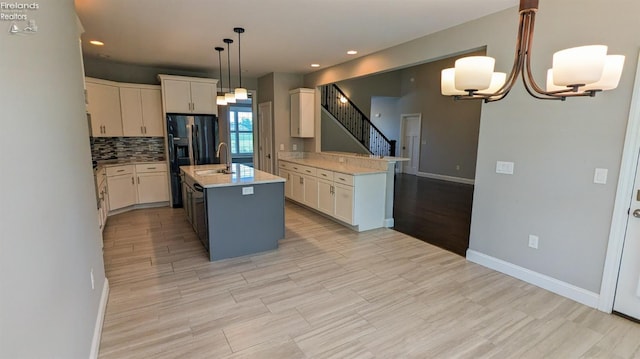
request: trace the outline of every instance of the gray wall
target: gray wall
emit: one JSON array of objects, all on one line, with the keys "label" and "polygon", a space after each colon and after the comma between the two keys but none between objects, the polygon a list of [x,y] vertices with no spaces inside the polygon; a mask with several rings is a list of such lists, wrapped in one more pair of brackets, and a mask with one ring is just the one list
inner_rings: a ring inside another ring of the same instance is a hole
[{"label": "gray wall", "polygon": [[[88,56],[84,58],[85,75],[91,77],[119,82],[145,84],[161,84],[156,75],[164,74],[218,79],[220,74],[218,69],[198,70],[180,69],[176,68],[142,65],[128,64],[92,56]],[[257,89],[257,79],[243,77],[243,86],[248,89]],[[223,86],[226,90],[229,86],[227,73],[223,71],[223,76],[222,83],[217,86]],[[238,85],[238,76],[232,74],[231,78],[232,84]]]},{"label": "gray wall", "polygon": [[321,109],[321,130],[323,135],[322,138],[322,151],[331,151],[357,153],[369,154],[368,150],[361,144],[336,120],[325,110]]},{"label": "gray wall", "polygon": [[[402,70],[401,80],[402,86],[402,98],[399,104],[400,112],[405,113],[422,113],[420,156],[419,172],[471,179],[475,177],[479,127],[480,123],[481,101],[454,101],[450,98],[442,96],[440,92],[440,77],[442,69],[454,66],[457,56]],[[483,55],[484,51],[471,53],[466,55]]]},{"label": "gray wall", "polygon": [[400,143],[401,112],[399,106],[400,98],[396,97],[389,97],[375,96],[371,98],[371,122],[390,140],[396,140],[396,155],[400,157],[401,153],[399,149]]},{"label": "gray wall", "polygon": [[[520,80],[506,99],[482,106],[470,241],[471,249],[593,292],[599,293],[626,124],[629,113],[638,48],[640,2],[633,0],[566,0],[541,2],[537,17],[532,64],[534,76],[543,84],[553,53],[564,48],[596,43],[608,44],[610,53],[627,55],[627,63],[618,89],[601,94],[594,98],[570,99],[564,102],[536,101],[524,91]],[[435,60],[486,46],[488,55],[496,58],[497,70],[508,71],[513,60],[518,14],[516,7],[327,69],[305,76],[305,87],[335,82],[430,60]],[[510,176],[494,173],[497,160],[515,161],[515,174]],[[610,169],[607,185],[592,184],[595,167]],[[528,233],[540,236],[540,247],[536,250],[527,247]],[[316,140],[308,140],[307,146],[316,147]]]},{"label": "gray wall", "polygon": [[[88,358],[103,285],[105,280],[92,171],[88,128],[84,107],[83,80],[76,18],[73,0],[53,0],[39,3],[39,9],[28,14],[38,22],[39,31],[32,35],[11,35],[4,31],[0,34],[0,60],[0,106],[3,112],[0,121],[4,135],[0,145],[0,162],[2,169],[0,192],[0,352],[1,358]],[[90,269],[94,270],[95,290],[91,290]]]},{"label": "gray wall", "polygon": [[370,112],[371,106],[371,96],[399,97],[401,93],[400,80],[401,73],[397,71],[391,72],[377,74],[374,76],[369,76],[337,82],[336,84],[367,117],[371,118]]},{"label": "gray wall", "polygon": [[[258,103],[271,101],[273,110],[273,126],[274,136],[273,143],[276,153],[280,150],[280,145],[284,145],[284,151],[300,151],[304,151],[304,143],[302,139],[298,138],[294,138],[290,136],[290,103],[289,90],[302,87],[302,76],[297,74],[271,73],[258,79]],[[298,147],[296,150],[292,149],[294,144]]]}]

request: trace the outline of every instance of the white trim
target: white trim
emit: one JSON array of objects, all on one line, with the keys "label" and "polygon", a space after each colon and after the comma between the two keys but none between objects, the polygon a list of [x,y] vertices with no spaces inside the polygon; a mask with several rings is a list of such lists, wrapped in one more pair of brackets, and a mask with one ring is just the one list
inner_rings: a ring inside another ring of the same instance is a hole
[{"label": "white trim", "polygon": [[632,99],[620,169],[609,238],[600,292],[600,300],[596,309],[610,313],[613,309],[617,281],[625,236],[629,205],[633,190],[637,161],[640,150],[640,53],[639,55]]},{"label": "white trim", "polygon": [[394,226],[394,218],[386,218],[384,221],[384,227],[389,228],[393,228]]},{"label": "white trim", "polygon": [[484,254],[470,249],[466,251],[466,258],[470,261],[508,275],[552,292],[590,307],[596,308],[599,298],[598,294],[576,286],[528,269]]},{"label": "white trim", "polygon": [[467,184],[473,185],[475,184],[475,180],[474,179],[470,179],[458,177],[444,175],[422,172],[418,172],[417,176],[423,177],[441,180],[452,182]]},{"label": "white trim", "polygon": [[98,358],[99,349],[100,345],[102,329],[105,315],[109,292],[109,283],[107,278],[105,278],[102,292],[98,310],[98,313],[94,329],[94,333],[91,346],[90,359],[94,359]]},{"label": "white trim", "polygon": [[[418,160],[417,158],[418,164],[417,173],[419,173],[419,169],[422,135],[422,113],[411,113],[407,114],[400,114],[400,136],[398,145],[398,149],[401,153],[395,155],[399,157],[404,156],[403,150],[405,134],[406,124],[406,119],[412,117],[418,117],[420,132],[418,141],[419,143]],[[405,162],[401,162],[399,166],[399,173],[406,173],[404,170],[406,165],[411,161],[407,161]]]}]

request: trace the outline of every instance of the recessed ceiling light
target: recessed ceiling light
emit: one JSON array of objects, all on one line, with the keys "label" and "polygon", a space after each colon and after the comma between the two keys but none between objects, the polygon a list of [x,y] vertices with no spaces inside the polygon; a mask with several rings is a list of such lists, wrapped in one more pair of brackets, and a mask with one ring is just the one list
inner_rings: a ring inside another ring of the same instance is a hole
[{"label": "recessed ceiling light", "polygon": [[356,50],[350,50],[346,52],[348,53],[346,54],[353,55],[354,55],[358,53]]},{"label": "recessed ceiling light", "polygon": [[315,64],[311,64],[311,67],[317,68],[320,67],[320,64],[314,63]]},{"label": "recessed ceiling light", "polygon": [[90,44],[97,46],[103,46],[104,44],[103,42],[96,40],[92,40],[91,39]]}]

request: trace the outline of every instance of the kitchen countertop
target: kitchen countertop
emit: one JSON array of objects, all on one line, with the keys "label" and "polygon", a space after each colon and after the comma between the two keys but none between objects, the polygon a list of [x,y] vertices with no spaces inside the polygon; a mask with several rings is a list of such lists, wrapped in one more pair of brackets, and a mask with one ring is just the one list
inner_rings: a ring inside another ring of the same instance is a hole
[{"label": "kitchen countertop", "polygon": [[329,161],[316,159],[294,158],[288,159],[281,159],[278,161],[284,161],[323,169],[357,176],[358,175],[364,175],[382,173],[386,173],[386,171],[384,170],[375,169],[350,165],[346,165],[342,163],[334,161]]},{"label": "kitchen countertop", "polygon": [[224,164],[201,165],[193,166],[181,166],[180,170],[190,177],[196,182],[205,188],[233,186],[240,186],[256,184],[268,183],[285,182],[285,179],[241,164],[234,163],[231,168],[233,173],[229,174],[217,173],[209,175],[198,174],[199,171],[205,171],[209,170],[216,171],[226,168]]}]

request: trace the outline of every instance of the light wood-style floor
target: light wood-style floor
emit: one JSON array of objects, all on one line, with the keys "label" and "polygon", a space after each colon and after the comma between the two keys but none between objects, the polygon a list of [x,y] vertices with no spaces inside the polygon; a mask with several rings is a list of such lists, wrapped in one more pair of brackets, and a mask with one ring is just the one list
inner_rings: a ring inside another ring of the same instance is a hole
[{"label": "light wood-style floor", "polygon": [[640,358],[640,325],[587,307],[507,276],[469,262],[462,257],[390,229],[376,230],[358,234],[289,202],[286,207],[286,236],[277,251],[210,263],[180,209],[166,208],[139,210],[110,217],[104,235],[106,268],[111,288],[100,348],[100,358],[489,358]]}]

